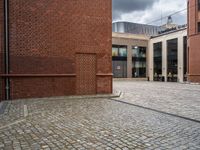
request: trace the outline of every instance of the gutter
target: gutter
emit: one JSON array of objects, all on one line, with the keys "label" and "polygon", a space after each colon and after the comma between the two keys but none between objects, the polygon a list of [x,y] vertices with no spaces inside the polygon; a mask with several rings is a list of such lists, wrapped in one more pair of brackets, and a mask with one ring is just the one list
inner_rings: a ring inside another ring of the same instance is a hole
[{"label": "gutter", "polygon": [[[4,0],[4,49],[5,59],[4,57],[5,63],[4,61],[5,65],[5,74],[9,74],[10,72],[10,63],[9,48],[9,19],[8,0]],[[10,79],[11,78],[7,77],[5,79],[5,98],[6,100],[10,100]]]}]

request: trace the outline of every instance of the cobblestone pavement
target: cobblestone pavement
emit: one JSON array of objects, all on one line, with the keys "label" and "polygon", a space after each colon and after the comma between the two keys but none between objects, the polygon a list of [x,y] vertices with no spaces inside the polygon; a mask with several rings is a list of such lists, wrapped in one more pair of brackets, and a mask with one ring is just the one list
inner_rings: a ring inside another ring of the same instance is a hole
[{"label": "cobblestone pavement", "polygon": [[120,100],[137,105],[165,112],[181,116],[193,119],[198,120],[200,121],[200,85],[183,84],[179,83],[171,83],[153,82],[149,82],[119,81],[115,81],[114,84],[115,90],[119,90],[119,91],[123,92],[123,96],[120,99]]},{"label": "cobblestone pavement", "polygon": [[0,114],[0,149],[5,150],[21,150],[19,149],[27,150],[31,149],[36,150],[42,149],[47,150],[51,149],[88,150],[108,150],[112,149],[117,150],[131,150],[135,149],[140,150],[167,150],[165,149],[174,150],[188,150],[186,149],[196,150],[200,149],[200,123],[160,113],[150,110],[141,108],[104,98],[100,99],[56,99],[52,98],[48,99],[26,100],[7,102],[4,112]]}]

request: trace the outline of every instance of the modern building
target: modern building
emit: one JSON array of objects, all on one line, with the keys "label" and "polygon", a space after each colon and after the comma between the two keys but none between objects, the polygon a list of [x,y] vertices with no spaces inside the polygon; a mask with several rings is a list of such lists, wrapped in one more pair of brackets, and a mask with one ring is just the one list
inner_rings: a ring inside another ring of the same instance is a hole
[{"label": "modern building", "polygon": [[179,28],[181,29],[173,30],[154,37],[151,37],[149,43],[149,77],[150,81],[157,81],[176,82],[183,82],[187,80],[187,64],[188,66],[187,57],[187,29],[185,28]]},{"label": "modern building", "polygon": [[147,79],[148,74],[148,64],[147,66],[148,58],[148,43],[149,39],[150,38],[145,35],[141,35],[125,33],[114,33],[113,31],[112,36],[112,52],[113,68],[113,72],[114,78],[140,78]]},{"label": "modern building", "polygon": [[11,99],[40,97],[59,96],[74,95],[97,94],[112,93],[112,55],[111,51],[112,47],[111,37],[112,29],[111,0],[62,0],[56,1],[42,0],[8,0],[2,0],[0,3],[0,85],[0,100]]},{"label": "modern building", "polygon": [[171,26],[165,30],[159,31],[156,36],[150,36],[143,34],[118,33],[112,32],[112,48],[113,66],[113,70],[114,78],[136,78],[142,80],[158,81],[175,82],[182,82],[187,81],[187,76],[188,72],[187,70],[188,66],[187,55],[187,28],[186,24],[181,26]]},{"label": "modern building", "polygon": [[200,0],[188,0],[188,52],[189,70],[189,74],[188,74],[190,83],[191,82],[199,82],[200,84]]},{"label": "modern building", "polygon": [[112,23],[112,31],[114,32],[123,33],[140,34],[140,35],[143,34],[149,36],[154,36],[158,35],[159,32],[166,29],[165,27],[155,26],[153,25],[141,24],[129,22],[123,22],[119,21],[121,22],[116,22]]}]

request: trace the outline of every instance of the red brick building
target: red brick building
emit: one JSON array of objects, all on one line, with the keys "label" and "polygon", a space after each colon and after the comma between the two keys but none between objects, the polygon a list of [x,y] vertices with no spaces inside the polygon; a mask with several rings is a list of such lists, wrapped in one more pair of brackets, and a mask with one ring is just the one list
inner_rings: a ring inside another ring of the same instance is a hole
[{"label": "red brick building", "polygon": [[188,0],[188,40],[189,48],[188,46],[189,71],[189,81],[194,82],[200,82],[200,0]]},{"label": "red brick building", "polygon": [[42,97],[59,96],[74,95],[97,94],[112,93],[112,59],[111,48],[112,44],[111,39],[112,30],[111,5],[111,0],[26,0],[0,0],[0,60],[0,100],[10,99]]}]

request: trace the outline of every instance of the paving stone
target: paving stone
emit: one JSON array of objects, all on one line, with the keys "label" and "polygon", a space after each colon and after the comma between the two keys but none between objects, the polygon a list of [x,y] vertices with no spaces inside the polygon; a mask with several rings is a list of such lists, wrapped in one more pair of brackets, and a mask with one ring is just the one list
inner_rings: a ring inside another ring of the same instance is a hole
[{"label": "paving stone", "polygon": [[149,108],[177,115],[193,119],[198,120],[200,121],[200,85],[183,84],[179,83],[154,82],[147,82],[121,81],[115,81],[114,84],[114,90],[123,92],[123,96],[120,98],[118,98],[118,100]]},{"label": "paving stone", "polygon": [[[27,149],[25,150],[31,149],[35,150],[42,149],[71,149],[81,149],[79,150],[95,149],[99,150],[106,149],[124,150],[133,149],[148,149],[146,150],[163,149],[199,149],[200,145],[200,123],[169,115],[138,107],[108,99],[104,98],[100,99],[59,99],[46,98],[47,99],[22,100],[9,102],[3,113],[0,116],[0,149]],[[141,99],[137,104],[144,102],[144,107],[152,101],[152,108],[161,109],[190,117],[197,119],[200,112],[197,115],[199,104],[197,97],[199,88],[189,86],[184,84],[176,84],[152,83],[142,82],[141,85],[136,82],[126,84],[122,82],[121,86],[115,82],[114,85],[115,89],[120,89],[125,92],[124,96],[122,100],[129,100],[128,103]],[[25,119],[21,110],[25,105],[27,106],[29,114]],[[185,99],[191,97],[190,102]],[[184,91],[183,94],[178,94],[180,91]],[[171,108],[172,102],[176,105]],[[181,98],[184,102],[182,107]],[[190,103],[195,103],[195,107]],[[188,90],[190,92],[184,92]],[[162,102],[166,100],[168,102]],[[160,93],[156,95],[155,93]]]}]

